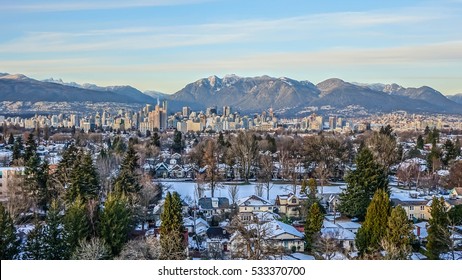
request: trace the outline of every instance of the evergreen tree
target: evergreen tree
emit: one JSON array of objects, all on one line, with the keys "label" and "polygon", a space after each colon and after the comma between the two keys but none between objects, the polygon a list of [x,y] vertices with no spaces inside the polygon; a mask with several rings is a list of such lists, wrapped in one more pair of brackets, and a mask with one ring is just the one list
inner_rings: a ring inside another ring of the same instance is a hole
[{"label": "evergreen tree", "polygon": [[392,209],[390,217],[388,220],[388,223],[385,235],[382,241],[382,247],[387,251],[386,255],[386,259],[401,260],[407,260],[412,250],[411,243],[414,238],[413,229],[412,223],[409,220],[405,211],[404,208],[399,205]]},{"label": "evergreen tree", "polygon": [[390,212],[390,205],[388,193],[383,189],[378,189],[375,193],[373,198],[367,210],[367,211],[364,223],[358,231],[356,238],[356,245],[360,254],[363,255],[366,253],[375,253],[379,251],[381,247],[381,242],[387,228],[388,222],[388,216]]},{"label": "evergreen tree", "polygon": [[13,154],[12,161],[13,159],[13,164],[16,164],[17,162],[21,157],[21,146],[22,146],[21,142],[17,141],[13,143]]},{"label": "evergreen tree", "polygon": [[74,252],[78,246],[81,240],[86,240],[90,234],[90,228],[89,221],[87,216],[87,212],[86,205],[79,195],[72,204],[70,204],[66,211],[63,222],[66,235],[66,242],[69,247],[69,252]]},{"label": "evergreen tree", "polygon": [[24,254],[24,259],[35,260],[45,260],[45,255],[44,232],[44,227],[42,223],[40,223],[38,219],[35,219],[34,227],[27,236],[27,240],[25,245]]},{"label": "evergreen tree", "polygon": [[423,150],[424,146],[424,141],[422,135],[419,135],[417,139],[416,146],[417,149]]},{"label": "evergreen tree", "polygon": [[226,144],[224,138],[223,134],[220,130],[218,138],[217,143],[220,147],[225,147]]},{"label": "evergreen tree", "polygon": [[430,171],[435,172],[439,166],[440,162],[441,154],[440,148],[439,150],[435,143],[433,146],[432,144],[432,149],[430,153],[427,156],[427,166]]},{"label": "evergreen tree", "polygon": [[357,169],[348,173],[345,179],[348,185],[345,191],[340,194],[340,211],[349,216],[354,216],[362,219],[365,217],[366,211],[372,197],[377,189],[381,189],[388,193],[388,183],[387,172],[381,165],[374,161],[372,152],[367,148],[363,147],[357,156],[356,161]]},{"label": "evergreen tree", "polygon": [[37,150],[37,145],[35,141],[32,133],[30,133],[26,142],[26,146],[23,157],[24,158],[24,162],[28,162],[32,156],[33,157],[36,154]]},{"label": "evergreen tree", "polygon": [[445,208],[445,202],[443,198],[437,199],[439,198],[434,197],[432,201],[430,213],[431,217],[428,222],[428,226],[427,233],[428,231],[427,244],[427,251],[429,259],[439,259],[440,254],[449,251],[450,237],[448,225],[449,225],[449,218]]},{"label": "evergreen tree", "polygon": [[56,198],[57,195],[52,193],[50,189],[49,170],[49,165],[47,160],[44,160],[39,166],[38,168],[36,177],[37,181],[37,205],[41,208],[45,210],[47,210],[52,198]]},{"label": "evergreen tree", "polygon": [[460,140],[458,137],[457,140],[455,142],[454,148],[456,156],[457,158],[457,156],[461,156],[461,152],[462,153]]},{"label": "evergreen tree", "polygon": [[71,253],[66,243],[66,239],[65,232],[63,226],[62,220],[62,216],[60,213],[61,210],[56,199],[51,204],[51,206],[48,212],[45,220],[45,224],[43,234],[43,244],[45,248],[44,253],[44,259],[49,260],[57,260],[68,259]]},{"label": "evergreen tree", "polygon": [[128,201],[125,197],[110,193],[104,205],[104,209],[100,216],[100,236],[110,248],[112,256],[117,256],[120,252],[123,246],[127,241],[132,225],[132,216]]},{"label": "evergreen tree", "polygon": [[319,235],[323,224],[324,216],[323,212],[322,212],[318,202],[314,202],[311,206],[307,215],[304,232],[305,230],[306,250],[311,251],[317,235]]},{"label": "evergreen tree", "polygon": [[140,191],[142,187],[140,183],[139,174],[139,166],[138,162],[139,158],[133,146],[134,145],[130,145],[121,164],[121,169],[120,167],[119,173],[115,180],[113,184],[115,193],[126,196],[130,202],[133,202]]},{"label": "evergreen tree", "polygon": [[180,131],[175,130],[172,147],[173,152],[181,154],[183,149],[182,134]]},{"label": "evergreen tree", "polygon": [[151,145],[158,147],[160,147],[161,143],[160,141],[160,137],[158,133],[156,132],[154,132],[151,137],[150,144],[151,142]]},{"label": "evergreen tree", "polygon": [[[25,167],[24,171],[25,179],[25,186],[37,207],[44,207],[44,199],[43,195],[47,193],[42,189],[42,184],[44,179],[44,175],[42,173],[41,163],[38,154],[34,152],[27,162],[25,162]],[[46,210],[45,208],[42,209]]]},{"label": "evergreen tree", "polygon": [[443,146],[444,152],[442,156],[442,163],[446,166],[448,165],[450,161],[454,159],[458,156],[455,145],[450,139],[447,139]]},{"label": "evergreen tree", "polygon": [[91,155],[86,153],[80,152],[78,155],[75,166],[72,169],[70,176],[70,185],[66,193],[66,198],[69,203],[75,200],[79,195],[83,200],[85,202],[89,200],[98,198],[100,191],[99,177],[96,168],[93,163]]},{"label": "evergreen tree", "polygon": [[60,185],[62,189],[69,187],[71,180],[71,175],[73,168],[77,165],[79,153],[79,150],[72,144],[63,152],[61,160],[58,165],[57,170],[54,174],[56,176],[56,180]]},{"label": "evergreen tree", "polygon": [[168,192],[165,199],[163,213],[162,211],[161,217],[160,240],[161,248],[160,259],[184,259],[185,257],[184,253],[185,247],[183,237],[183,229],[184,231],[180,196],[175,192],[172,194]]},{"label": "evergreen tree", "polygon": [[10,133],[7,144],[9,145],[13,145],[14,144],[14,140],[15,140],[13,135],[14,134]]},{"label": "evergreen tree", "polygon": [[0,205],[0,260],[11,260],[16,258],[19,251],[20,240],[16,234],[16,231],[11,217],[1,202]]},{"label": "evergreen tree", "polygon": [[453,225],[462,225],[462,204],[458,204],[460,205],[456,205],[449,210],[448,215],[450,220],[450,224]]}]

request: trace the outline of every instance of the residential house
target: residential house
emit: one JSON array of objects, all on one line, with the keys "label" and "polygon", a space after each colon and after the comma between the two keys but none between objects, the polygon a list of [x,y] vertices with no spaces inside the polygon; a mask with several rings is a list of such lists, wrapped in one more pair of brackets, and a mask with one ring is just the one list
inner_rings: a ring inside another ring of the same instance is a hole
[{"label": "residential house", "polygon": [[340,221],[336,224],[341,228],[348,230],[356,234],[361,226],[362,225],[356,222],[346,221]]},{"label": "residential house", "polygon": [[244,237],[242,235],[242,231],[237,231],[230,237],[230,250],[233,255],[244,255],[248,254],[250,249],[248,246],[252,246],[257,243],[257,238],[260,246],[270,246],[267,248],[275,249],[280,248],[287,252],[302,252],[304,249],[304,234],[292,226],[279,221],[275,220],[264,223],[249,223],[245,227],[254,240],[251,244],[248,244]]},{"label": "residential house", "polygon": [[203,197],[198,200],[199,210],[203,213],[206,218],[210,218],[214,215],[221,215],[225,213],[225,212],[229,212],[231,211],[229,203],[229,199],[225,197]]},{"label": "residential house", "polygon": [[24,167],[1,167],[0,170],[0,198],[7,198],[8,196],[9,184],[11,184],[15,177],[15,176],[20,174],[24,172]]},{"label": "residential house", "polygon": [[168,166],[164,163],[162,162],[158,164],[154,167],[154,173],[156,178],[167,178],[169,173],[169,171]]},{"label": "residential house", "polygon": [[206,238],[207,250],[209,257],[216,259],[222,258],[224,253],[228,252],[229,245],[230,233],[225,229],[221,227],[209,227],[206,232]]},{"label": "residential house", "polygon": [[392,197],[392,203],[396,206],[401,205],[406,212],[407,215],[410,220],[416,219],[427,220],[431,217],[430,213],[429,200],[423,199],[411,199],[407,200],[393,199]]},{"label": "residential house", "polygon": [[291,193],[287,195],[277,195],[275,203],[279,211],[279,214],[282,214],[289,218],[299,218],[301,213],[301,207],[303,202],[306,198],[302,200],[301,198]]},{"label": "residential house", "polygon": [[255,195],[250,195],[252,196],[245,197],[238,200],[237,203],[239,214],[242,220],[249,221],[253,219],[253,213],[258,212],[274,212],[278,208],[274,204],[260,197]]}]

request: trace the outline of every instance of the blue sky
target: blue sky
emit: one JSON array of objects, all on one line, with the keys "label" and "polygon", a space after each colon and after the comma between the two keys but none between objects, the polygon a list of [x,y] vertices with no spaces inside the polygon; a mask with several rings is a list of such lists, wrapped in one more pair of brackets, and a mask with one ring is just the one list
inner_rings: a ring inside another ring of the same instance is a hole
[{"label": "blue sky", "polygon": [[190,82],[212,75],[236,74],[242,76],[268,75],[278,77],[285,76],[300,80],[308,80],[316,84],[328,78],[337,77],[347,81],[364,82],[398,83],[404,86],[431,86],[445,94],[462,93],[462,0],[420,1],[401,0],[372,1],[290,1],[152,0],[134,0],[130,1],[104,0],[69,1],[65,0],[17,1],[0,0],[0,72],[21,73],[37,79],[61,78],[65,81],[86,82],[102,85],[131,85],[142,90],[156,90],[168,93],[174,93]]}]

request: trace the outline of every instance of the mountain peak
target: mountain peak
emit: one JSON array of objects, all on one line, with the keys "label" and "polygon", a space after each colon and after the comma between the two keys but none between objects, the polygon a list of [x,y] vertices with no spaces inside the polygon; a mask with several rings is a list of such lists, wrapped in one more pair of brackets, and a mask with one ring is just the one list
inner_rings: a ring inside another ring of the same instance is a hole
[{"label": "mountain peak", "polygon": [[319,83],[316,85],[318,89],[324,92],[330,91],[335,88],[348,84],[344,81],[338,78],[331,78]]},{"label": "mountain peak", "polygon": [[35,81],[35,80],[28,77],[22,74],[11,74],[3,73],[6,75],[0,75],[0,79],[18,80],[23,81]]}]

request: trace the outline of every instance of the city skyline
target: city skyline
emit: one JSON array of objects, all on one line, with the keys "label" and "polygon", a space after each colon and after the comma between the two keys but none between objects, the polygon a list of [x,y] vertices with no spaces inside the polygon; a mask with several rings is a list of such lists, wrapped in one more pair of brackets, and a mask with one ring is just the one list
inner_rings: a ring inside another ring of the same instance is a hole
[{"label": "city skyline", "polygon": [[37,4],[33,1],[3,4],[0,21],[4,27],[0,33],[0,72],[21,73],[37,79],[60,78],[67,82],[94,83],[102,86],[127,84],[143,90],[156,90],[167,93],[174,93],[188,83],[212,75],[236,74],[240,76],[283,76],[317,83],[332,77],[358,82],[397,83],[406,87],[430,86],[446,95],[462,92],[460,65],[462,61],[462,37],[457,27],[462,23],[462,1],[453,0],[437,1],[388,1],[384,3],[365,3],[361,1],[318,3],[299,3],[295,1],[252,2],[207,0],[143,1],[103,1],[79,2],[46,0]]}]

